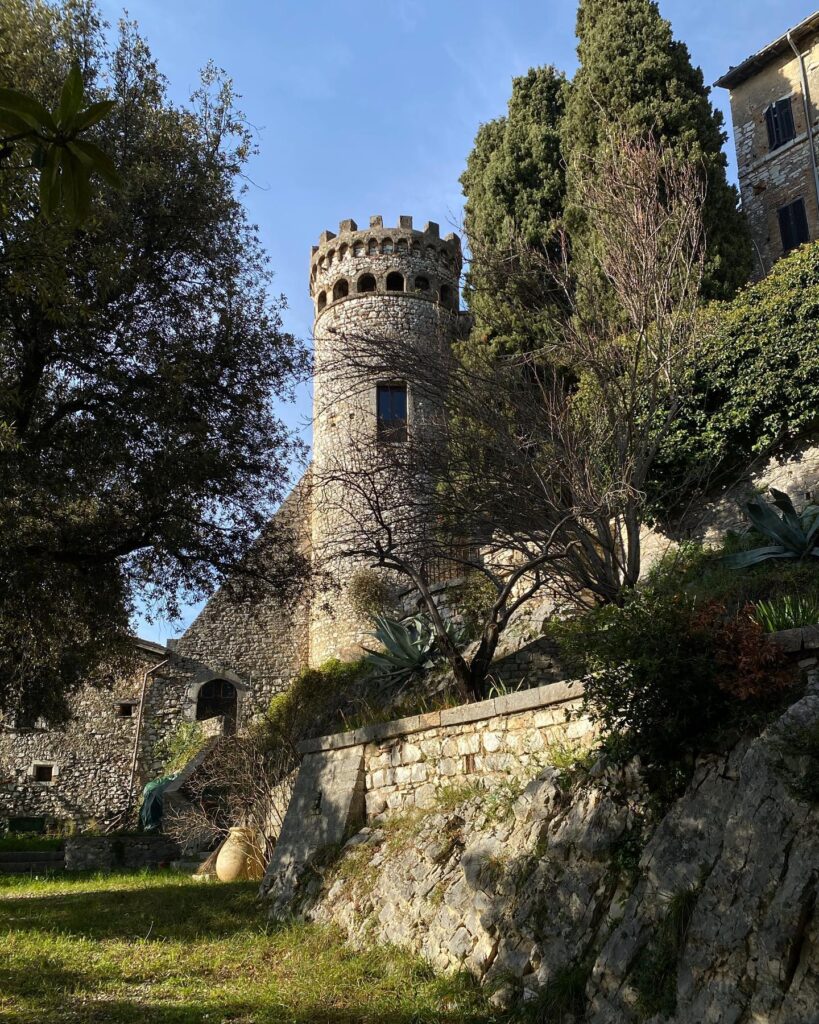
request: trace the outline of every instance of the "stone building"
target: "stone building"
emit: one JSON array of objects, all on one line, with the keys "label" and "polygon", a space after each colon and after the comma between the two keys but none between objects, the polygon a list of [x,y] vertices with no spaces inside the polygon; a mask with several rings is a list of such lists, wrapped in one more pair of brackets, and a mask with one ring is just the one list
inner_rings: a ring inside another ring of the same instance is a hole
[{"label": "stone building", "polygon": [[778,258],[804,242],[819,239],[819,172],[817,168],[817,138],[819,118],[813,97],[819,97],[819,12],[815,12],[789,31],[731,69],[715,83],[730,90],[730,95],[742,206],[748,220],[756,253],[755,276],[764,276]]},{"label": "stone building", "polygon": [[[209,735],[234,731],[267,708],[272,697],[286,688],[300,670],[334,656],[353,657],[360,651],[359,642],[370,629],[347,596],[347,585],[357,566],[338,560],[333,564],[333,586],[323,595],[284,600],[274,593],[252,600],[238,600],[227,587],[215,593],[182,637],[164,647],[136,640],[138,666],[132,674],[84,689],[74,700],[74,719],[64,730],[0,728],[0,818],[109,823],[124,814],[143,784],[161,771],[157,742],[175,733],[184,722],[200,721]],[[321,480],[328,466],[360,442],[363,430],[392,444],[423,425],[424,405],[400,379],[369,378],[352,393],[345,392],[343,368],[348,340],[366,333],[412,347],[452,343],[459,323],[460,240],[453,234],[441,239],[437,223],[415,231],[410,217],[402,216],[397,227],[384,227],[381,217],[371,217],[369,229],[359,230],[353,220],[341,221],[338,234],[324,232],[311,257],[310,292],[315,305],[314,463],[275,516],[277,524],[293,531],[306,552],[325,549],[354,509],[347,496]]]}]

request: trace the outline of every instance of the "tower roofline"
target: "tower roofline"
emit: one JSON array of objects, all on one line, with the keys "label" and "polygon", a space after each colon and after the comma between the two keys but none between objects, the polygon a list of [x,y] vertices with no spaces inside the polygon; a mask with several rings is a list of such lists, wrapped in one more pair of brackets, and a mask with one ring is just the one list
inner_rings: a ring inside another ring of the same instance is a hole
[{"label": "tower roofline", "polygon": [[357,240],[373,238],[380,242],[387,237],[410,239],[427,244],[436,243],[448,249],[459,257],[461,252],[460,237],[454,233],[449,233],[441,239],[439,223],[430,221],[425,223],[423,230],[414,229],[412,216],[401,215],[396,226],[384,226],[381,214],[369,217],[369,227],[359,228],[355,220],[347,219],[340,221],[338,231],[325,230],[319,237],[319,244],[312,246],[311,261],[316,262],[331,249],[337,248],[343,244],[351,245]]}]

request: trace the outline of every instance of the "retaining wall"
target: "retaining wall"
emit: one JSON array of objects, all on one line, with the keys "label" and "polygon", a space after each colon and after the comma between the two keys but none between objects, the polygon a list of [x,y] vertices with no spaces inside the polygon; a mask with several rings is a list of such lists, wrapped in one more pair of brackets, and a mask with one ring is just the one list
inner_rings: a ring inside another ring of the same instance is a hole
[{"label": "retaining wall", "polygon": [[591,722],[578,714],[583,685],[578,682],[558,682],[480,702],[370,726],[347,733],[306,741],[299,748],[306,755],[363,745],[366,813],[368,819],[385,813],[432,806],[443,788],[476,782],[489,788],[513,779],[529,779],[549,761],[549,748],[591,740]]}]

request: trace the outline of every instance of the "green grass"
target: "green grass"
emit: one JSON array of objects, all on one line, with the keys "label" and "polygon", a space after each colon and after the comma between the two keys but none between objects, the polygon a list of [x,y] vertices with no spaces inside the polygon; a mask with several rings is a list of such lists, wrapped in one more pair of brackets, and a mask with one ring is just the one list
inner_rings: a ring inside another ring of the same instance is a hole
[{"label": "green grass", "polygon": [[257,903],[255,883],[204,884],[167,872],[24,880],[0,875],[0,1021],[18,1024],[117,1024],[131,1021],[140,1024],[359,1024],[462,1024],[493,1021],[473,982],[467,976],[436,977],[425,962],[395,949],[350,950],[334,930],[304,923],[266,928],[264,908]]}]

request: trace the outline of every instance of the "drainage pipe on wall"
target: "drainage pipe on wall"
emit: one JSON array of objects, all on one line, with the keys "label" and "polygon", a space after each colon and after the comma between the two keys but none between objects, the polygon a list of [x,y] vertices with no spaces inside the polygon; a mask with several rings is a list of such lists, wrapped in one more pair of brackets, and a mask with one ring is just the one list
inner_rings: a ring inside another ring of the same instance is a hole
[{"label": "drainage pipe on wall", "polygon": [[126,808],[126,812],[130,812],[133,803],[134,789],[144,713],[144,709],[148,678],[156,671],[168,664],[171,658],[167,658],[148,669],[143,673],[142,683],[132,758]]},{"label": "drainage pipe on wall", "polygon": [[810,99],[807,74],[805,67],[804,56],[793,40],[791,31],[787,31],[786,38],[799,63],[800,73],[802,86],[804,110],[806,122],[807,138],[809,145],[811,165],[817,208],[817,214],[819,218],[819,172],[814,141],[812,106]]}]

